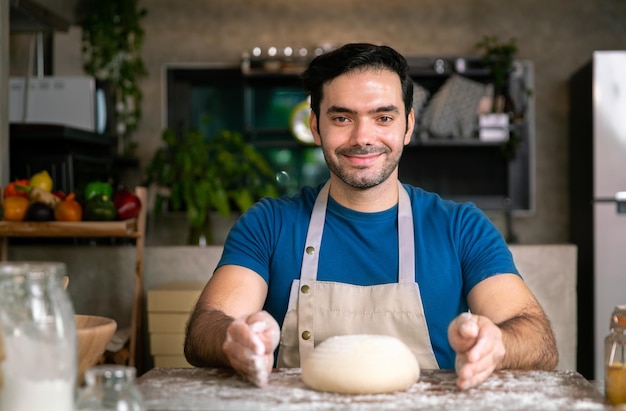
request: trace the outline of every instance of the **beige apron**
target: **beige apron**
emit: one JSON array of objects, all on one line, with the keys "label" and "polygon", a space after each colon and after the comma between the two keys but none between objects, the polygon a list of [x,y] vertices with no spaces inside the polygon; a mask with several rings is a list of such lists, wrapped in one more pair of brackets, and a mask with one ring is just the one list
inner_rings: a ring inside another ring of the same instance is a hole
[{"label": "beige apron", "polygon": [[312,212],[307,235],[300,278],[292,283],[288,308],[282,328],[277,367],[300,367],[300,361],[313,351],[315,345],[332,336],[354,334],[383,334],[398,337],[412,350],[422,368],[431,369],[439,368],[432,349],[418,285],[415,280],[413,217],[409,197],[403,186],[399,182],[398,226],[399,244],[399,274],[398,283],[369,286],[360,286],[335,282],[317,281],[318,261],[330,184],[326,183],[318,195]]}]

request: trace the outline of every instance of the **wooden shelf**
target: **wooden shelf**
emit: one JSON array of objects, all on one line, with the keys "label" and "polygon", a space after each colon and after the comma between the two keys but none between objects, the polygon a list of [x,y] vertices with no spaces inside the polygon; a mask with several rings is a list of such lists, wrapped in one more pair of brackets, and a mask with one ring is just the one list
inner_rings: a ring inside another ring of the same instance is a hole
[{"label": "wooden shelf", "polygon": [[112,221],[48,222],[24,222],[0,221],[0,260],[8,260],[8,238],[13,237],[49,238],[54,237],[108,237],[131,238],[136,239],[136,261],[134,269],[134,286],[131,320],[131,333],[129,343],[128,365],[136,367],[141,356],[137,354],[137,346],[141,333],[142,320],[143,278],[143,260],[147,211],[147,189],[143,187],[136,187],[135,193],[140,199],[142,206],[140,214],[137,218],[121,221]]},{"label": "wooden shelf", "polygon": [[99,221],[63,222],[24,222],[0,221],[0,237],[122,237],[137,238],[141,236],[138,230],[137,219],[128,219],[130,220],[105,222]]}]

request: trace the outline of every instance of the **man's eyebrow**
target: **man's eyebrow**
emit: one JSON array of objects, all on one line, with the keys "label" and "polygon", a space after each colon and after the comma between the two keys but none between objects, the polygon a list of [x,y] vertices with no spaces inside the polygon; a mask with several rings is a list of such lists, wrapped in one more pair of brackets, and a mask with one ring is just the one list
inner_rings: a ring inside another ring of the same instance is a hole
[{"label": "man's eyebrow", "polygon": [[[328,108],[326,112],[327,114],[338,113],[348,113],[352,114],[357,113],[353,110],[345,107],[337,106],[332,105]],[[394,105],[390,105],[386,106],[382,106],[368,112],[371,114],[376,113],[392,112],[399,113],[398,107]]]},{"label": "man's eyebrow", "polygon": [[347,108],[345,107],[338,106],[332,105],[334,106],[330,106],[327,110],[327,114],[338,113],[355,113],[355,111]]},{"label": "man's eyebrow", "polygon": [[393,105],[389,105],[387,106],[383,106],[371,111],[371,113],[394,112],[399,114],[399,110],[397,106]]}]

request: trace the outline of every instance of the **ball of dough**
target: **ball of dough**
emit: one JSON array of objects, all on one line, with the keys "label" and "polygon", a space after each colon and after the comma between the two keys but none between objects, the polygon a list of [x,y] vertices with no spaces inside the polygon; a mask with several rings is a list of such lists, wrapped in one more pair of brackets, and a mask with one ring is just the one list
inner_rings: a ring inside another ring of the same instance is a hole
[{"label": "ball of dough", "polygon": [[397,338],[384,335],[345,335],[331,337],[320,343],[308,357],[301,363],[301,378],[306,385],[315,390],[351,394],[373,394],[406,390],[419,379],[420,369],[417,359],[406,345]]}]

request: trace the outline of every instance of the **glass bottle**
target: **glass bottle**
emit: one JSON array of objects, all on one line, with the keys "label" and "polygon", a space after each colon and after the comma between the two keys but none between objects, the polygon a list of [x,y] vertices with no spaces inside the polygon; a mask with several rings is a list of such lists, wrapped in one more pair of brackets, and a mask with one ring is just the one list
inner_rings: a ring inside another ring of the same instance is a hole
[{"label": "glass bottle", "polygon": [[81,391],[78,396],[77,403],[77,410],[102,411],[145,411],[142,394],[135,385],[136,369],[133,367],[118,365],[100,365],[88,369],[85,373],[85,378],[86,386]]},{"label": "glass bottle", "polygon": [[626,305],[616,306],[611,316],[610,327],[610,331],[605,340],[605,394],[608,401],[613,405],[626,404]]},{"label": "glass bottle", "polygon": [[0,323],[4,340],[5,359],[2,364],[3,386],[0,395],[0,411],[37,411],[41,410],[56,411],[74,410],[77,370],[77,339],[73,305],[63,286],[63,278],[66,272],[66,264],[50,262],[1,262],[0,267]]}]

